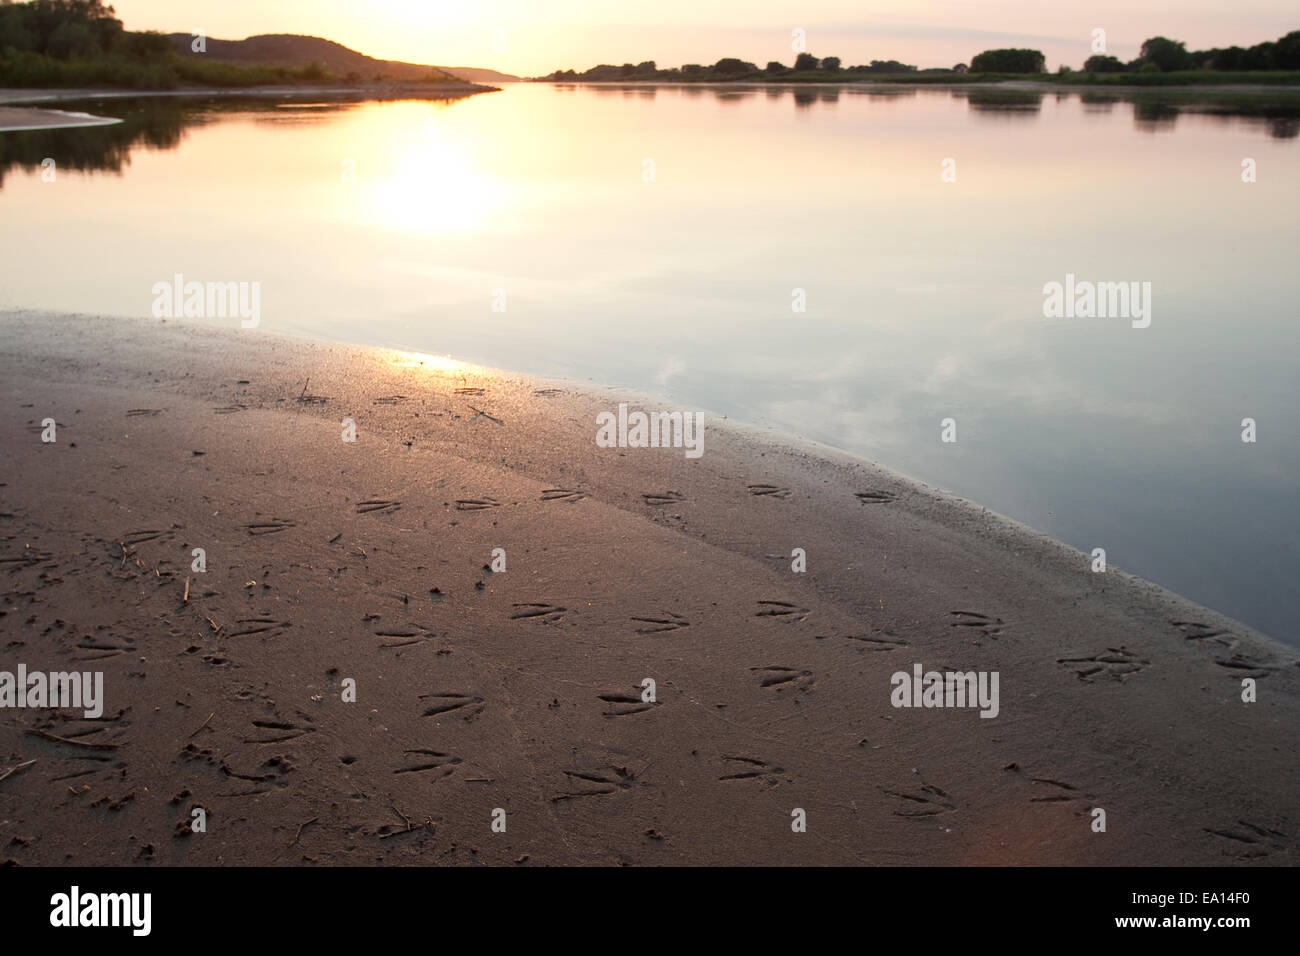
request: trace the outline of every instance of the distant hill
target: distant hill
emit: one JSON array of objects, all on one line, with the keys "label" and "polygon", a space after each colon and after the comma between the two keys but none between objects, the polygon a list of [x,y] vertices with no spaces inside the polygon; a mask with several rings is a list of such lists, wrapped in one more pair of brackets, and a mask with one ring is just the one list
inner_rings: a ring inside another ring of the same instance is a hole
[{"label": "distant hill", "polygon": [[370,82],[382,77],[393,80],[428,80],[431,73],[445,75],[448,82],[462,81],[472,83],[518,81],[518,77],[487,69],[468,67],[451,68],[375,59],[326,39],[311,36],[282,34],[260,35],[237,41],[206,38],[206,51],[201,54],[191,52],[193,39],[190,34],[171,34],[170,38],[178,55],[249,65],[301,67],[314,63],[321,63],[326,70],[342,77],[353,75],[360,81]]},{"label": "distant hill", "polygon": [[471,82],[486,83],[523,82],[521,77],[485,68],[463,67],[439,67],[444,71]]}]

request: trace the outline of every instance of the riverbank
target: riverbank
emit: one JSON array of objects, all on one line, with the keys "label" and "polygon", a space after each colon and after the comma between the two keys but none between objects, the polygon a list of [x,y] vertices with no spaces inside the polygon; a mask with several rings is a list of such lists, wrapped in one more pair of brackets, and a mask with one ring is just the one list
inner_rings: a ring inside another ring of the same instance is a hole
[{"label": "riverbank", "polygon": [[15,131],[45,130],[63,128],[100,126],[121,123],[120,119],[95,116],[87,113],[56,110],[0,107],[0,132]]},{"label": "riverbank", "polygon": [[[0,426],[7,451],[0,552],[6,570],[0,670],[104,672],[104,715],[34,709],[0,710],[0,775],[0,813],[5,856],[19,863],[458,863],[1295,864],[1299,776],[1293,741],[1300,718],[1300,676],[1291,650],[1241,625],[1122,572],[1092,573],[1091,558],[995,515],[847,455],[706,418],[700,458],[680,448],[599,447],[596,415],[660,407],[632,393],[541,381],[443,359],[178,323],[15,312],[0,314]],[[996,707],[897,707],[899,686],[916,669],[998,675]],[[1255,682],[1255,703],[1243,702],[1243,679]]]},{"label": "riverbank", "polygon": [[269,85],[234,88],[220,87],[187,87],[164,90],[145,90],[96,87],[28,89],[0,88],[0,104],[18,104],[96,99],[126,99],[168,97],[231,97],[336,98],[375,100],[421,98],[455,98],[486,92],[500,92],[498,87],[473,84],[437,84],[385,83],[353,85]]}]

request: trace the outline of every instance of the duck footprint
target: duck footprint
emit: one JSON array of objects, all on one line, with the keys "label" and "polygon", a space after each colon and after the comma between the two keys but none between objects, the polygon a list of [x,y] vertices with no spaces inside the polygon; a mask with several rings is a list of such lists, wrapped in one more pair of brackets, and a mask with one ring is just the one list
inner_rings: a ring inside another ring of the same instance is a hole
[{"label": "duck footprint", "polygon": [[786,499],[790,497],[791,493],[790,489],[768,484],[752,484],[747,486],[749,494],[753,496],[771,497],[779,499]]},{"label": "duck footprint", "polygon": [[917,791],[909,792],[895,791],[883,788],[882,792],[898,799],[900,804],[891,811],[896,816],[912,818],[935,816],[956,810],[956,805],[945,791],[933,785],[923,784]]},{"label": "duck footprint", "polygon": [[1146,668],[1150,662],[1137,656],[1125,648],[1108,648],[1103,652],[1086,657],[1057,659],[1057,663],[1071,666],[1080,680],[1091,683],[1106,679],[1121,682],[1126,681],[1128,677]]},{"label": "duck footprint", "polygon": [[788,602],[771,600],[758,600],[759,609],[754,616],[761,617],[777,617],[789,621],[804,621],[811,610]]},{"label": "duck footprint", "polygon": [[760,677],[760,688],[774,688],[779,692],[785,690],[787,685],[797,688],[802,691],[809,689],[814,682],[811,671],[778,666],[764,666],[760,667],[751,667],[750,671],[755,673]]},{"label": "duck footprint", "polygon": [[660,617],[634,617],[630,620],[647,626],[635,628],[637,634],[648,634],[668,632],[690,626],[690,622],[683,617],[672,612],[662,612]]},{"label": "duck footprint", "polygon": [[538,620],[544,623],[557,623],[562,620],[567,609],[562,606],[554,606],[544,603],[514,603],[514,611],[511,615],[511,620]]}]

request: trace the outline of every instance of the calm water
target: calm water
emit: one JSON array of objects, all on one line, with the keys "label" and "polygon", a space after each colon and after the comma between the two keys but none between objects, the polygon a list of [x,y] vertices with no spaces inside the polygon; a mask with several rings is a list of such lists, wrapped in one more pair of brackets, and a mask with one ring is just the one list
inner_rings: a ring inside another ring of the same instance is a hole
[{"label": "calm water", "polygon": [[[1300,287],[1300,108],[1243,96],[1207,104],[1179,99],[1020,92],[562,88],[530,84],[450,103],[307,105],[128,100],[69,106],[126,118],[119,127],[0,135],[0,306],[149,315],[155,282],[172,278],[260,281],[263,329],[437,353],[520,371],[627,385],[850,450],[999,510],[1085,551],[1104,546],[1110,561],[1291,642],[1299,643],[1300,426],[1296,414]],[[1127,319],[1044,319],[1043,286],[1070,273],[1082,280],[1151,282],[1152,325],[1136,330]],[[957,443],[940,442],[940,419],[956,418]],[[1244,417],[1258,422],[1258,442],[1240,441]],[[1258,182],[1241,182],[1242,159],[1255,159]],[[44,156],[59,163],[55,183],[40,179]],[[955,159],[956,182],[941,182],[943,159]],[[792,311],[793,289],[805,290],[806,312]],[[492,311],[494,290],[505,291],[506,312]]]}]

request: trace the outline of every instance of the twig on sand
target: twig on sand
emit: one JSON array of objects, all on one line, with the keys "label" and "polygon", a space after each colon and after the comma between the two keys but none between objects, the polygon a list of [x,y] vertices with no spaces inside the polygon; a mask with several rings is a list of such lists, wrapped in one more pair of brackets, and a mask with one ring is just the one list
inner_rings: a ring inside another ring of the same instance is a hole
[{"label": "twig on sand", "polygon": [[396,808],[395,804],[390,804],[391,808],[403,821],[406,825],[408,830],[414,829],[414,828],[409,819]]},{"label": "twig on sand", "polygon": [[207,718],[200,727],[196,729],[193,733],[191,733],[187,739],[191,739],[201,731],[206,728],[208,724],[214,715],[214,713],[210,713]]},{"label": "twig on sand", "polygon": [[111,750],[120,748],[118,743],[106,743],[86,742],[59,736],[40,729],[30,728],[26,732],[33,735],[55,742],[92,749]]},{"label": "twig on sand", "polygon": [[219,631],[222,627],[209,617],[204,617],[211,627],[214,633]]},{"label": "twig on sand", "polygon": [[310,378],[308,377],[304,384],[303,389],[298,399],[301,402],[306,393]]},{"label": "twig on sand", "polygon": [[186,578],[184,591],[183,598],[183,603],[188,603],[188,599],[190,587],[190,578]]},{"label": "twig on sand", "polygon": [[313,818],[300,825],[294,838],[288,846],[291,847],[298,843],[304,828],[314,823],[318,822],[319,817],[313,817]]},{"label": "twig on sand", "polygon": [[16,772],[26,768],[37,762],[36,758],[16,765],[12,767],[0,774],[0,782]]}]

